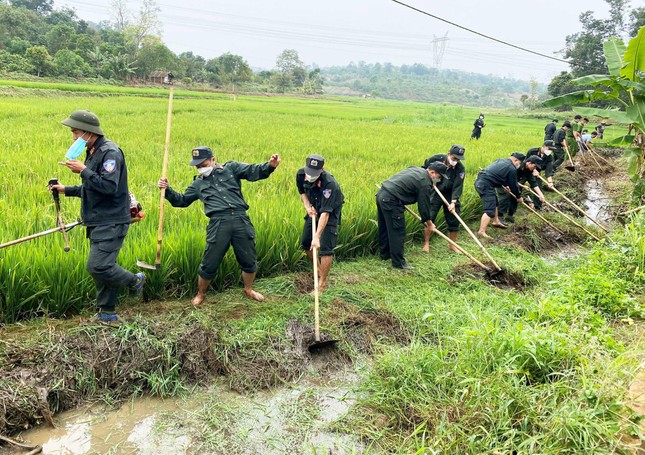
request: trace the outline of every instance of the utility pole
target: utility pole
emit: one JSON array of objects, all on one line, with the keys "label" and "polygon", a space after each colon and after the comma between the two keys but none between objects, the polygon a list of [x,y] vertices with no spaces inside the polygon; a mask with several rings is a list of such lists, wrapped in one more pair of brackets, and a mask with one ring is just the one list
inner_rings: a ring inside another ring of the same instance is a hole
[{"label": "utility pole", "polygon": [[447,36],[448,34],[448,30],[442,37],[438,37],[433,34],[434,39],[431,42],[433,46],[433,67],[440,68],[443,57],[445,52],[446,44],[449,39]]}]

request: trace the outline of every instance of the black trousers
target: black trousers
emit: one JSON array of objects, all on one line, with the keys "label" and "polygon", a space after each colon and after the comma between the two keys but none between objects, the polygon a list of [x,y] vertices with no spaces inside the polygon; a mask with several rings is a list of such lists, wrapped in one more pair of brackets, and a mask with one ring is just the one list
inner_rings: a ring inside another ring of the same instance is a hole
[{"label": "black trousers", "polygon": [[96,297],[99,310],[106,312],[114,312],[117,301],[119,290],[133,284],[137,277],[131,272],[126,270],[116,263],[117,258],[129,228],[129,224],[105,225],[88,228],[87,234],[90,239],[90,250],[86,268],[95,282],[97,292]]},{"label": "black trousers", "polygon": [[553,163],[553,172],[557,171],[557,170],[561,164],[565,161],[566,155],[565,150],[561,147],[557,147],[555,151],[554,152],[555,159]]},{"label": "black trousers", "polygon": [[380,254],[381,259],[385,260],[390,259],[393,267],[400,267],[405,264],[404,253],[404,246],[406,231],[404,213],[405,211],[403,202],[393,196],[386,190],[382,188],[377,192],[376,199],[378,218],[378,231]]}]

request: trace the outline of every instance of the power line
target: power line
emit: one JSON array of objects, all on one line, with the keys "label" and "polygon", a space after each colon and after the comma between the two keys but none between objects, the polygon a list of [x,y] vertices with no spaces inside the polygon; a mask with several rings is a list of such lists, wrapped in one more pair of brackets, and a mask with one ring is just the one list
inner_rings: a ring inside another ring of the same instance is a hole
[{"label": "power line", "polygon": [[449,24],[472,33],[493,41],[527,52],[546,58],[569,64],[569,62],[561,59],[544,54],[525,48],[513,44],[490,36],[455,23],[422,10],[397,0],[390,0],[393,2],[433,18]]}]

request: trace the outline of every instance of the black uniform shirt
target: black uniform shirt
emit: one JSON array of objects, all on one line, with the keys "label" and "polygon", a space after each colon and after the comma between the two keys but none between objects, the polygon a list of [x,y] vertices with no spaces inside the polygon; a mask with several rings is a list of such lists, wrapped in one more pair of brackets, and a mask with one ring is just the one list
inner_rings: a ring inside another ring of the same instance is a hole
[{"label": "black uniform shirt", "polygon": [[179,193],[168,187],[165,194],[166,199],[175,207],[187,207],[199,198],[204,204],[204,210],[207,217],[211,218],[219,212],[228,211],[246,211],[249,207],[244,200],[241,188],[241,179],[255,181],[268,178],[275,169],[268,162],[261,164],[251,164],[229,161],[222,166],[218,164],[209,176],[196,176],[192,183],[183,194]]},{"label": "black uniform shirt", "polygon": [[339,224],[344,197],[339,184],[329,172],[323,170],[320,176],[315,182],[311,183],[305,181],[305,172],[303,167],[296,173],[296,184],[300,194],[306,194],[309,201],[318,214],[329,213],[328,226],[335,226]]},{"label": "black uniform shirt", "polygon": [[449,201],[457,201],[462,194],[465,175],[465,167],[460,160],[454,167],[449,164],[447,154],[436,154],[425,160],[423,167],[427,169],[430,163],[439,161],[447,165],[448,169],[447,174],[449,178],[448,182],[446,182],[446,190],[442,192]]},{"label": "black uniform shirt", "polygon": [[567,135],[567,132],[562,128],[561,128],[555,133],[554,137],[554,141],[556,146],[560,148],[562,148],[562,143],[565,139]]},{"label": "black uniform shirt", "polygon": [[537,182],[536,178],[533,174],[533,171],[530,171],[526,166],[526,162],[524,162],[517,171],[517,178],[518,182],[523,183],[527,182],[531,188],[535,188],[537,186]]},{"label": "black uniform shirt", "polygon": [[478,178],[484,179],[490,183],[495,188],[499,188],[503,186],[508,186],[514,195],[519,198],[520,196],[520,191],[517,182],[517,170],[510,158],[502,158],[495,161],[490,165],[479,173]]},{"label": "black uniform shirt", "polygon": [[[440,197],[434,191],[432,181],[427,170],[421,167],[411,167],[401,171],[382,183],[382,187],[395,197],[402,201],[406,205],[417,203],[422,223],[431,220],[433,200]],[[441,192],[449,182],[444,178],[438,187]]]},{"label": "black uniform shirt", "polygon": [[85,226],[95,226],[109,224],[125,224],[131,222],[127,167],[123,153],[118,146],[103,136],[99,136],[93,145],[94,152],[90,154],[87,150],[85,162],[86,167],[80,174],[82,185],[65,187],[65,196],[81,198],[81,217]]}]

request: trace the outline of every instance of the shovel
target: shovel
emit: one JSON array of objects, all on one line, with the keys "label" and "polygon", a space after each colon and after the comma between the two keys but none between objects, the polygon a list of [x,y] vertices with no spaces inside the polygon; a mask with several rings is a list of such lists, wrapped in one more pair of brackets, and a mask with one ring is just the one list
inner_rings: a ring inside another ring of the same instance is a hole
[{"label": "shovel", "polygon": [[[596,240],[600,242],[600,239],[590,231],[578,223],[572,218],[565,213],[560,210],[554,205],[548,202],[545,197],[544,203],[549,207],[564,217],[570,222],[574,225],[581,229],[590,236]],[[538,194],[533,191],[529,186],[525,185],[519,184],[523,189],[527,190],[533,194],[537,197],[539,197]]]},{"label": "shovel", "polygon": [[570,165],[565,165],[565,169],[566,169],[569,171],[574,172],[576,169],[574,164],[572,160],[572,157],[567,144],[565,140],[564,143],[564,147],[567,154],[568,158],[570,162]]},{"label": "shovel", "polygon": [[[314,286],[314,302],[315,324],[314,326],[315,342],[308,346],[309,352],[319,351],[325,348],[333,346],[337,343],[338,340],[331,340],[321,341],[320,332],[319,303],[319,289],[318,266],[318,248],[314,247],[313,250],[313,264]],[[316,218],[315,214],[312,218],[312,241],[316,233]]]},{"label": "shovel", "polygon": [[[488,277],[491,278],[495,277],[495,276],[500,273],[496,271],[485,265],[478,260],[459,245],[447,236],[440,231],[435,228],[431,232],[435,233],[445,240],[451,245],[458,249],[459,252],[463,254],[467,257],[474,263],[485,270]],[[405,210],[421,222],[421,217],[407,206],[404,206]]]},{"label": "shovel", "polygon": [[[521,204],[541,220],[548,225],[559,234],[562,236],[564,233],[554,225],[541,215],[532,207],[522,200]],[[508,188],[504,187],[505,192],[510,195],[514,197]],[[529,188],[519,183],[518,184],[519,186],[525,188]],[[534,194],[537,196],[537,194],[533,193]]]},{"label": "shovel", "polygon": [[[582,214],[598,226],[603,230],[608,233],[610,231],[606,227],[602,225],[593,218],[588,214],[581,208],[558,190],[554,185],[550,185],[553,190],[558,194],[566,201],[579,211]],[[549,185],[549,183],[541,176],[538,177],[546,184]]]},{"label": "shovel", "polygon": [[[496,262],[484,246],[479,239],[472,231],[458,214],[454,210],[450,212],[457,218],[457,219],[474,240],[491,262],[494,266],[498,275],[504,271]],[[446,206],[450,205],[443,195],[434,183],[433,187],[435,191],[440,197]]]},{"label": "shovel", "polygon": [[[150,270],[157,270],[161,268],[161,257],[163,233],[164,207],[165,203],[165,188],[160,189],[160,203],[159,216],[158,233],[156,259],[154,265],[151,265],[138,259],[136,263],[138,267]],[[167,118],[165,145],[162,169],[162,179],[167,178],[167,171],[169,155],[169,147],[171,126],[173,93],[174,87],[171,85],[169,93],[169,100]]]}]

